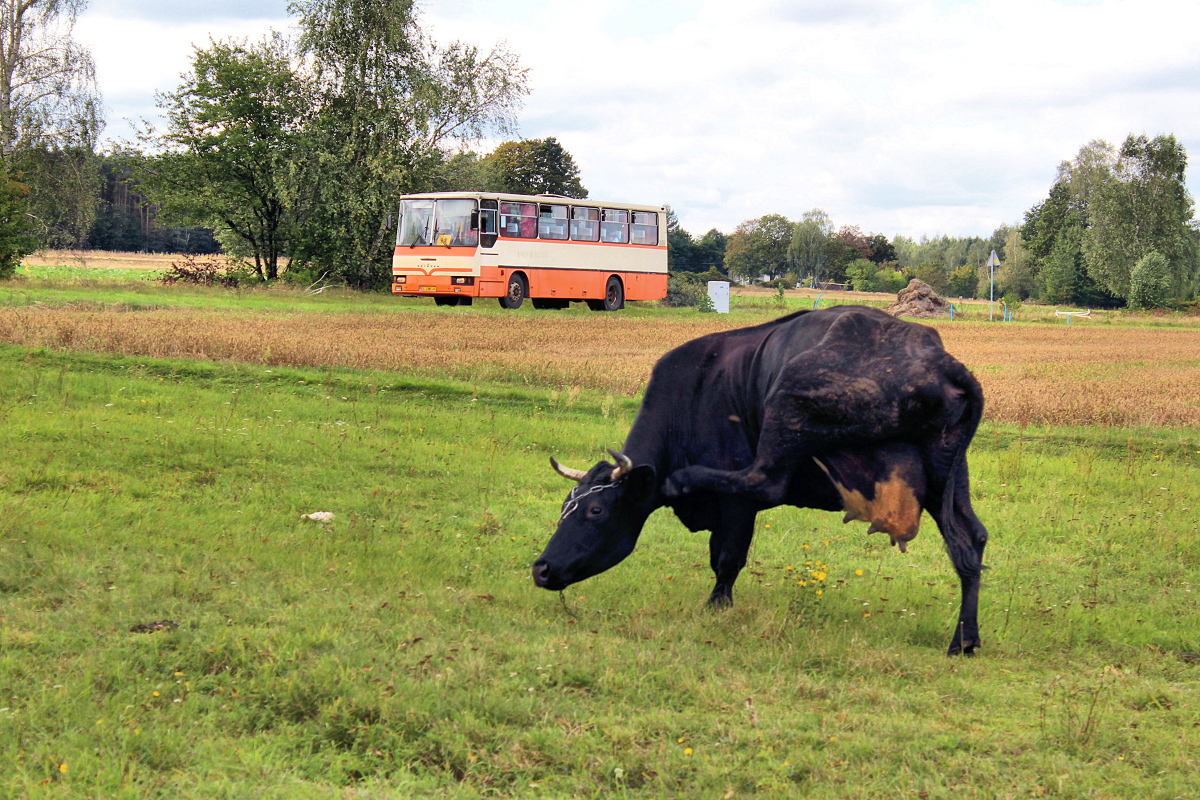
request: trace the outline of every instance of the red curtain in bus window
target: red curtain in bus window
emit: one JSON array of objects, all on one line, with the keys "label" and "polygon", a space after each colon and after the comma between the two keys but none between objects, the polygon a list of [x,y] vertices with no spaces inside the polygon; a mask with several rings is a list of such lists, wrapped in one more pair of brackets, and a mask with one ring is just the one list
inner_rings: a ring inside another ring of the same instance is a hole
[{"label": "red curtain in bus window", "polygon": [[500,218],[499,231],[502,236],[512,238],[537,238],[537,204],[506,201],[500,201]]}]

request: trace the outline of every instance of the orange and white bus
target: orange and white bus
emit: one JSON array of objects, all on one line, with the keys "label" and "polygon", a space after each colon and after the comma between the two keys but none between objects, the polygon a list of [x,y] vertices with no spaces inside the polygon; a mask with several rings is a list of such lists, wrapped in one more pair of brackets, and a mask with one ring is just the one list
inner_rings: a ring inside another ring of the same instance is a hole
[{"label": "orange and white bus", "polygon": [[502,308],[517,309],[528,297],[536,309],[566,308],[571,301],[585,301],[594,310],[622,309],[625,300],[657,300],[665,297],[667,288],[667,236],[665,207],[571,199],[555,195],[534,196],[483,192],[448,192],[408,195],[401,198],[399,227],[392,264],[392,294],[407,296],[432,296],[438,305],[470,305],[474,298],[498,298]]}]

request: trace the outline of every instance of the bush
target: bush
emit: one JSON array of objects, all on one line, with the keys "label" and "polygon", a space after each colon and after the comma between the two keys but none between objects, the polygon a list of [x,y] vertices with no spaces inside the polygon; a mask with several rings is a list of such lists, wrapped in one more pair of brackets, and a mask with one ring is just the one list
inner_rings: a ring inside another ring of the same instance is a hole
[{"label": "bush", "polygon": [[185,254],[181,262],[172,262],[172,268],[165,272],[160,279],[164,285],[173,285],[180,283],[186,283],[209,286],[222,286],[228,288],[237,288],[246,276],[246,272],[241,266],[224,263],[223,259],[211,257],[199,262],[194,254]]},{"label": "bush", "polygon": [[1152,251],[1137,262],[1132,270],[1130,278],[1130,293],[1128,299],[1129,305],[1133,308],[1161,308],[1169,305],[1172,298],[1170,266],[1166,257],[1156,251]]},{"label": "bush", "polygon": [[707,301],[711,307],[711,301],[708,297],[706,283],[700,283],[700,277],[691,273],[669,273],[668,278],[667,296],[659,303],[672,307],[699,307],[702,301]]},{"label": "bush", "polygon": [[896,294],[906,286],[907,282],[902,274],[894,269],[884,268],[876,272],[875,281],[878,291]]},{"label": "bush", "polygon": [[31,225],[27,212],[28,187],[6,172],[0,171],[0,279],[6,279],[12,276],[24,257],[36,249],[36,242],[31,233]]},{"label": "bush", "polygon": [[876,282],[877,265],[867,259],[857,259],[846,265],[846,274],[849,282],[854,291],[868,292],[879,291]]}]

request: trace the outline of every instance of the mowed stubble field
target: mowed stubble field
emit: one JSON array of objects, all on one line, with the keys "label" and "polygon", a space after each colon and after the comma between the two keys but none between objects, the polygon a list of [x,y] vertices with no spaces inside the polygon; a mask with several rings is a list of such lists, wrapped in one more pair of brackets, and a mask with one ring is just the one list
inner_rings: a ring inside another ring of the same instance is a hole
[{"label": "mowed stubble field", "polygon": [[[958,586],[929,519],[905,558],[837,515],[780,508],[763,514],[733,611],[713,615],[702,608],[710,584],[703,534],[689,534],[665,511],[652,517],[637,551],[623,565],[566,592],[573,618],[553,595],[531,589],[527,566],[551,533],[565,489],[545,457],[586,468],[625,436],[649,365],[667,347],[710,330],[766,320],[779,312],[767,303],[742,305],[730,318],[642,307],[617,315],[433,308],[410,301],[288,293],[44,291],[26,285],[0,309],[0,560],[0,759],[0,796],[523,797],[1194,797],[1197,790],[1200,544],[1200,435],[1185,396],[1156,397],[1147,376],[1196,385],[1195,330],[1130,326],[938,325],[947,344],[984,381],[991,415],[972,448],[973,502],[992,533],[981,617],[985,646],[975,660],[945,659]],[[1062,392],[1084,382],[1124,410],[1063,404]],[[146,634],[131,628],[169,618],[180,626]],[[317,509],[335,513],[327,526],[298,518]]]},{"label": "mowed stubble field", "polygon": [[[596,315],[582,311],[505,313],[498,309],[437,309],[411,301],[397,301],[394,311],[289,313],[283,301],[270,313],[171,308],[142,309],[37,306],[0,308],[0,341],[23,346],[166,358],[188,358],[270,365],[392,370],[434,377],[591,389],[631,398],[642,389],[655,361],[670,348],[706,333],[761,321],[780,313],[766,305],[733,318],[684,312]],[[986,391],[985,420],[1029,425],[1200,426],[1200,329],[1076,322],[1069,327],[1064,323],[1015,324],[933,321],[948,350],[973,370]]]}]

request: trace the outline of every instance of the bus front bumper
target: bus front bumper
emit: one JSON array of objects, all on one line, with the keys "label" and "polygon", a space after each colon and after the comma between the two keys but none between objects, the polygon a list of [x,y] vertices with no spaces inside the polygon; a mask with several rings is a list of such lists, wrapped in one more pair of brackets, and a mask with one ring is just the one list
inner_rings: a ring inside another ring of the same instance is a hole
[{"label": "bus front bumper", "polygon": [[428,296],[459,296],[478,297],[477,279],[470,276],[455,276],[437,275],[433,276],[413,275],[393,275],[392,294],[411,297]]}]

